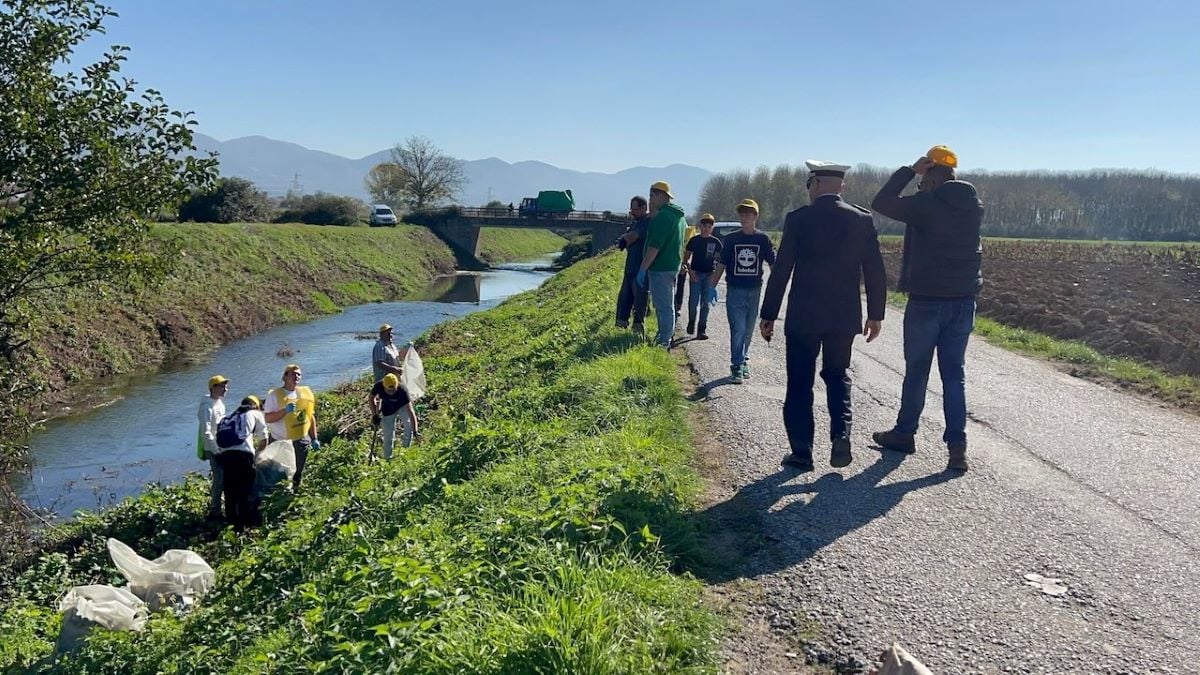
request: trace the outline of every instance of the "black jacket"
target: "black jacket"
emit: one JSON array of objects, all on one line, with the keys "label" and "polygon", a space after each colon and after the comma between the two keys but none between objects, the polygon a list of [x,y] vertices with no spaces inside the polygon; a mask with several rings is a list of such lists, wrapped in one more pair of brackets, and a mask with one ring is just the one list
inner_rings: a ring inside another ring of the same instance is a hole
[{"label": "black jacket", "polygon": [[967,297],[977,295],[982,287],[981,261],[982,249],[980,233],[984,209],[973,185],[964,181],[947,181],[931,192],[902,197],[900,193],[916,174],[908,166],[897,170],[875,196],[871,206],[874,211],[906,224],[899,290],[915,295],[935,297]]},{"label": "black jacket", "polygon": [[860,281],[865,279],[869,319],[880,320],[884,319],[886,296],[886,277],[876,231],[870,211],[847,203],[838,196],[822,196],[812,205],[795,210],[786,216],[782,240],[767,285],[761,312],[761,319],[775,321],[778,316],[785,288],[791,278],[785,333],[858,334],[863,330]]}]

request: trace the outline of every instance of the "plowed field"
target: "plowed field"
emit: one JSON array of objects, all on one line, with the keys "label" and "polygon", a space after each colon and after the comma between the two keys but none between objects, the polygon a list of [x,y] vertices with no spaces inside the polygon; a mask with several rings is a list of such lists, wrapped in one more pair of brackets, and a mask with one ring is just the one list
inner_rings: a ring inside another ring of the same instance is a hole
[{"label": "plowed field", "polygon": [[[1049,241],[986,240],[984,246],[984,289],[979,299],[978,313],[1005,324],[1034,330],[1059,338],[1079,340],[1108,355],[1135,358],[1176,374],[1200,375],[1200,248],[1189,246],[1084,243]],[[894,286],[899,274],[901,243],[896,239],[887,239],[883,245],[890,283]]]}]

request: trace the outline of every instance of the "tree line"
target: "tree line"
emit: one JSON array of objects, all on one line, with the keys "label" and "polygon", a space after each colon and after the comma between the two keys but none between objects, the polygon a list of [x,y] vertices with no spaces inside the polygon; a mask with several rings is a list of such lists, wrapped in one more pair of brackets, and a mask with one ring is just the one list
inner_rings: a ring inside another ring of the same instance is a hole
[{"label": "tree line", "polygon": [[[961,172],[960,178],[975,184],[985,205],[984,231],[985,236],[1076,239],[1162,241],[1200,241],[1200,176],[1118,170],[1096,170],[1085,172],[1022,171],[1018,172]],[[697,214],[711,211],[718,220],[737,221],[734,205],[747,196],[756,199],[761,207],[760,222],[765,229],[781,229],[786,213],[808,203],[805,182],[809,174],[805,168],[783,165],[772,168],[762,166],[752,171],[740,170],[715,174],[703,185]],[[847,176],[844,199],[867,207],[893,170],[859,164]],[[876,222],[882,233],[902,233],[903,225],[876,214]],[[915,191],[915,179],[905,193]]]}]

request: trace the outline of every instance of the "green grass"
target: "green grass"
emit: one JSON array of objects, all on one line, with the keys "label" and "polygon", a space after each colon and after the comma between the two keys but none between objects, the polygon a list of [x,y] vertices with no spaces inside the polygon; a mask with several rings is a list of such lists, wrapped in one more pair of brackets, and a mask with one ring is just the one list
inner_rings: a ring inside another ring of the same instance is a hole
[{"label": "green grass", "polygon": [[579,264],[495,309],[440,326],[419,341],[432,390],[420,404],[422,439],[390,464],[367,464],[368,437],[363,431],[362,386],[320,396],[319,413],[328,444],[313,455],[301,495],[274,495],[265,508],[268,525],[245,540],[204,526],[205,482],[196,478],[179,487],[157,488],[98,516],[88,516],[67,526],[56,544],[23,572],[0,572],[0,668],[22,669],[50,652],[58,628],[53,599],[74,584],[112,581],[116,575],[103,550],[103,538],[113,533],[150,558],[171,547],[191,547],[215,566],[218,587],[187,617],[156,613],[141,634],[95,634],[75,657],[46,669],[66,673],[292,672],[543,673],[714,672],[718,620],[700,605],[700,583],[674,573],[702,556],[695,525],[688,516],[700,483],[688,465],[693,451],[673,358],[610,328],[611,290],[620,281],[620,258],[611,254]]},{"label": "green grass", "polygon": [[[1008,326],[979,315],[976,319],[976,333],[993,345],[1016,352],[1045,359],[1066,366],[1071,374],[1141,392],[1188,409],[1200,410],[1200,378],[1184,375],[1172,375],[1150,365],[1130,359],[1110,357],[1079,341],[1058,339],[1032,330]],[[905,294],[889,291],[889,303],[902,307],[906,300]]]},{"label": "green grass", "polygon": [[567,242],[564,238],[550,231],[520,228],[481,228],[480,257],[487,262],[494,263],[507,261],[526,260],[560,251]]}]

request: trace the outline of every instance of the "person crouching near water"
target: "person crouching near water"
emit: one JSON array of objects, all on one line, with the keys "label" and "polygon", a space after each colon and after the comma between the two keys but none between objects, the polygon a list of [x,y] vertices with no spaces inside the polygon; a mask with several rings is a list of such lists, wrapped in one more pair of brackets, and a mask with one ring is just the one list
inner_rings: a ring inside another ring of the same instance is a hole
[{"label": "person crouching near water", "polygon": [[260,524],[257,506],[251,497],[256,475],[254,463],[256,453],[266,447],[268,433],[267,424],[261,410],[261,403],[256,396],[246,396],[237,409],[221,420],[216,438],[219,449],[217,460],[224,474],[224,495],[227,520],[238,530]]},{"label": "person crouching near water", "polygon": [[402,428],[401,447],[409,447],[418,427],[417,418],[410,398],[397,376],[389,373],[373,386],[367,399],[371,410],[373,427],[382,428],[383,459],[392,459],[397,418],[401,420]]},{"label": "person crouching near water", "polygon": [[319,450],[317,419],[315,415],[316,399],[310,388],[298,385],[302,378],[302,369],[298,364],[288,364],[282,375],[283,386],[269,391],[264,403],[264,417],[269,426],[271,440],[291,440],[296,458],[296,471],[293,478],[293,491],[299,489],[309,450]]}]

